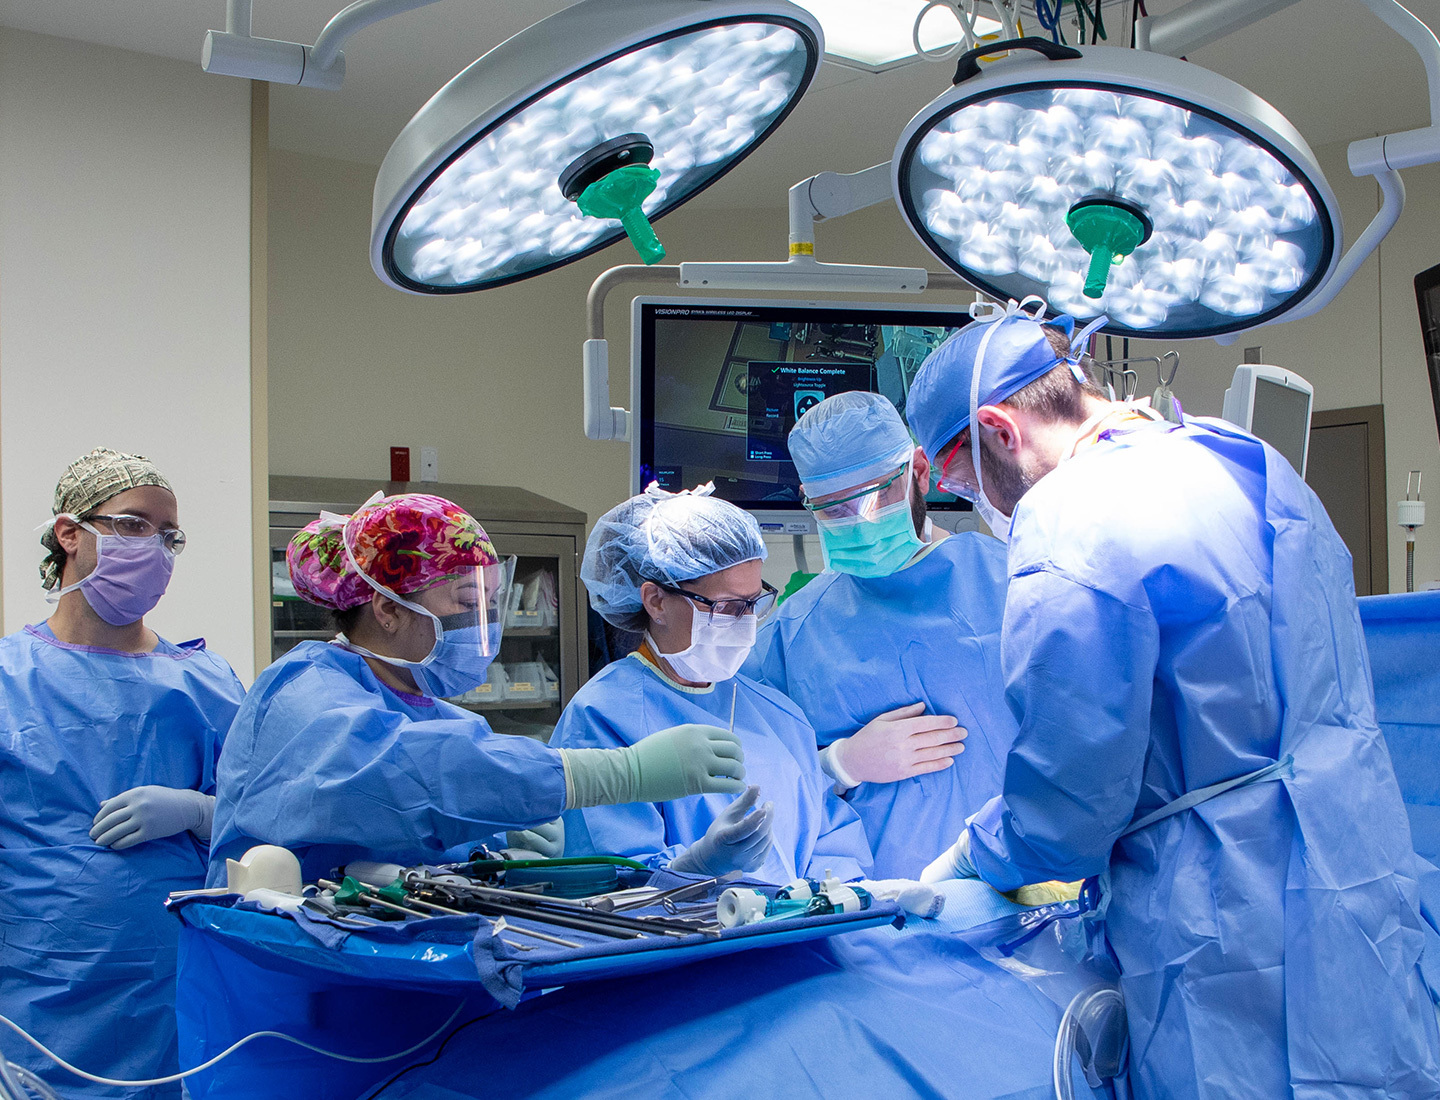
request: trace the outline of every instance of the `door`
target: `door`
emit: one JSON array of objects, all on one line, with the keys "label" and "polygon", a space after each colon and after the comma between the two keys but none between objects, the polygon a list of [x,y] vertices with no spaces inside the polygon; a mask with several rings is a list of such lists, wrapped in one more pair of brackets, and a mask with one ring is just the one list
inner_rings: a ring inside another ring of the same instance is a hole
[{"label": "door", "polygon": [[1360,596],[1388,593],[1388,534],[1386,525],[1385,464],[1383,406],[1376,405],[1344,409],[1313,412],[1306,480],[1322,502],[1334,526],[1353,556],[1355,592]]}]

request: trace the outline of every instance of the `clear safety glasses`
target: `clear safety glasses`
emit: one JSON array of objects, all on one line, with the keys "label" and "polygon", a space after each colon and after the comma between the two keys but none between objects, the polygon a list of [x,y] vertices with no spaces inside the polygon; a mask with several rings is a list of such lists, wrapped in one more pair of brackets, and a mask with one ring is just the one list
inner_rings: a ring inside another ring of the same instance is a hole
[{"label": "clear safety glasses", "polygon": [[493,658],[498,652],[509,607],[516,560],[511,556],[495,564],[467,569],[458,576],[409,597],[414,603],[432,614],[437,621],[443,643],[448,647],[472,648],[482,656]]},{"label": "clear safety glasses", "polygon": [[160,528],[146,518],[128,514],[92,514],[76,522],[102,524],[101,533],[127,539],[141,540],[161,536],[168,551],[174,556],[182,553],[186,545],[186,534],[178,528],[172,527]]},{"label": "clear safety glasses", "polygon": [[697,611],[705,614],[707,621],[718,619],[739,619],[752,614],[762,622],[772,613],[777,604],[779,592],[767,582],[762,581],[762,592],[748,599],[730,598],[717,600],[674,586],[655,581],[662,589],[687,598]]},{"label": "clear safety glasses", "polygon": [[911,464],[907,462],[892,474],[875,479],[866,485],[813,499],[807,498],[802,502],[820,521],[831,522],[872,518],[883,508],[909,500]]},{"label": "clear safety glasses", "polygon": [[961,432],[943,461],[937,481],[937,487],[940,491],[950,493],[973,503],[978,495],[978,490],[973,481],[974,471],[968,448],[971,436],[970,426],[968,424]]}]

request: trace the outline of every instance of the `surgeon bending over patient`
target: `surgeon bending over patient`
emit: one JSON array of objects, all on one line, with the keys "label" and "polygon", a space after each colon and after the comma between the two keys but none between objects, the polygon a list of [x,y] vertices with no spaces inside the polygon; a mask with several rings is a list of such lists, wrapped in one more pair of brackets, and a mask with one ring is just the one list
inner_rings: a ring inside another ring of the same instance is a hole
[{"label": "surgeon bending over patient", "polygon": [[[202,885],[211,824],[216,757],[244,692],[229,664],[197,640],[173,645],[144,622],[167,589],[176,557],[185,546],[175,493],[160,471],[145,457],[98,448],[73,462],[61,476],[42,541],[49,554],[40,571],[55,610],[49,619],[0,639],[0,1011],[66,1059],[93,1073],[124,1079],[152,1079],[178,1070],[174,999],[178,922],[162,906],[168,892]],[[178,1097],[180,1086],[117,1090],[88,1083],[60,1069],[11,1035],[3,1051],[68,1096]]]},{"label": "surgeon bending over patient", "polygon": [[418,493],[383,498],[378,494],[351,516],[324,515],[292,540],[286,560],[297,591],[308,601],[334,610],[341,631],[330,643],[304,642],[261,673],[236,720],[220,763],[210,882],[224,884],[226,858],[240,858],[251,845],[269,842],[295,851],[307,881],[359,858],[411,864],[465,858],[472,844],[513,845],[560,854],[563,842],[555,821],[565,808],[743,790],[744,769],[739,745],[725,729],[692,725],[664,730],[647,745],[615,752],[556,750],[527,738],[496,736],[481,717],[445,701],[483,683],[500,644],[509,572],[476,519],[448,500]]}]

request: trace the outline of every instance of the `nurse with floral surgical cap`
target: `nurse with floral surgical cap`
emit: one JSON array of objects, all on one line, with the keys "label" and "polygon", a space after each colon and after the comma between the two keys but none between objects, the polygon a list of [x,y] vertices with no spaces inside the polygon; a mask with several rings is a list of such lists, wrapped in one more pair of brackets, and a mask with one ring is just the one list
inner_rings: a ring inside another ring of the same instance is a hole
[{"label": "nurse with floral surgical cap", "polygon": [[757,623],[775,606],[776,592],[760,578],[766,550],[755,518],[711,494],[710,486],[673,495],[653,486],[600,518],[588,541],[581,572],[595,610],[613,626],[646,634],[640,650],[604,668],[577,692],[558,724],[552,743],[568,747],[644,746],[669,725],[691,723],[732,724],[744,748],[750,787],[738,798],[722,792],[698,798],[590,809],[568,816],[572,844],[578,849],[623,854],[659,867],[708,875],[744,870],[781,885],[801,876],[853,879],[870,870],[871,854],[858,818],[833,792],[817,761],[814,732],[798,707],[782,694],[738,673],[755,640]]},{"label": "nurse with floral surgical cap", "polygon": [[558,856],[564,843],[556,820],[565,808],[742,790],[744,771],[739,744],[726,730],[696,724],[665,730],[655,744],[614,752],[557,750],[529,739],[495,735],[483,719],[444,700],[481,684],[499,648],[509,571],[474,518],[449,500],[417,493],[383,498],[378,493],[352,516],[323,515],[293,539],[286,555],[290,574],[301,597],[333,611],[339,632],[331,642],[304,642],[261,673],[238,716],[220,761],[210,881],[224,883],[226,861],[261,843],[285,846],[299,856],[306,881],[360,858],[407,864],[438,861],[449,849],[486,842],[507,831],[510,844]]}]

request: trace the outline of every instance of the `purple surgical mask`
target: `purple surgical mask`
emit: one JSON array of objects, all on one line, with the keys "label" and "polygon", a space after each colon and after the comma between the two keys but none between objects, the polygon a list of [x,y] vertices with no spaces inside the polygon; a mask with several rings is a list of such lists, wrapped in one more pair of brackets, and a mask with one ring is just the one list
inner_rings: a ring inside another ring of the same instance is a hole
[{"label": "purple surgical mask", "polygon": [[71,591],[81,590],[90,606],[101,619],[113,626],[125,626],[140,620],[154,608],[166,591],[173,569],[174,555],[165,545],[164,536],[159,534],[146,538],[128,538],[101,533],[88,523],[81,521],[80,526],[96,537],[97,563],[92,572],[80,581],[53,592],[46,599],[52,603]]}]

